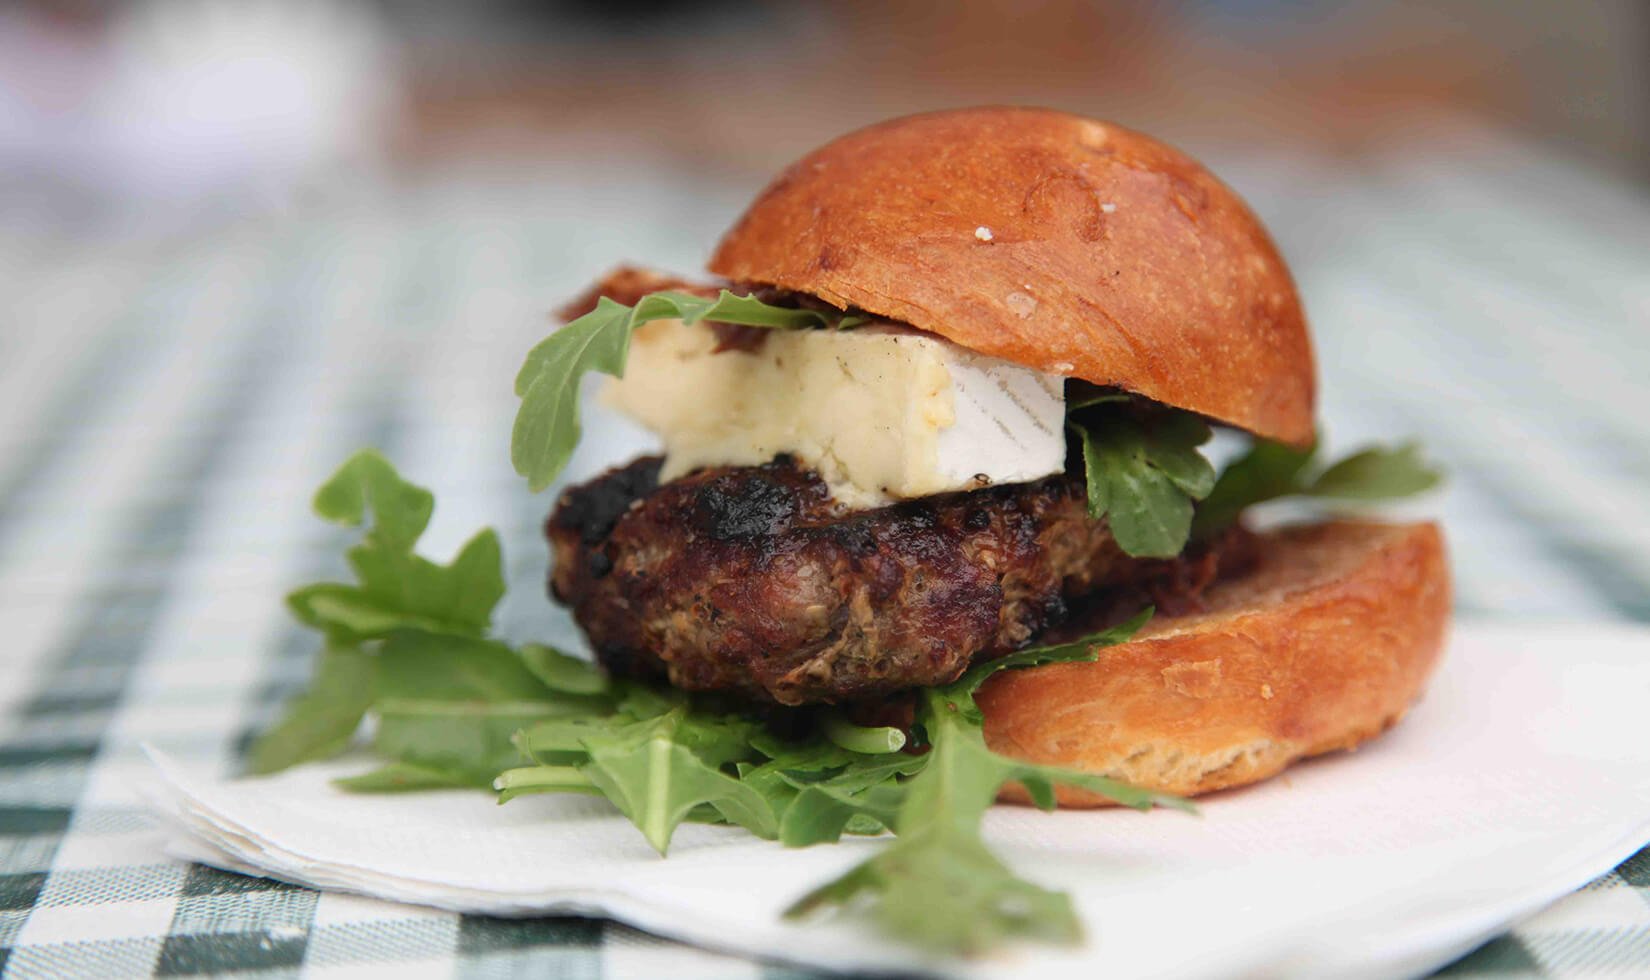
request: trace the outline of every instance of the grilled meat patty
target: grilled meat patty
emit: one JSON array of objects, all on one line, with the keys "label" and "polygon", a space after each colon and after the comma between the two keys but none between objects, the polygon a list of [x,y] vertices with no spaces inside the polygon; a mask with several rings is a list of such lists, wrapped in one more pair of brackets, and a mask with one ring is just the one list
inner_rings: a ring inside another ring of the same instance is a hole
[{"label": "grilled meat patty", "polygon": [[949,683],[973,661],[1012,652],[1067,616],[1068,603],[1109,593],[1184,605],[1215,575],[1220,548],[1169,561],[1132,559],[1119,550],[1103,522],[1088,518],[1081,479],[1066,474],[1031,483],[940,495],[872,510],[845,511],[832,501],[821,477],[783,456],[764,466],[706,469],[658,486],[659,458],[646,457],[564,492],[546,528],[554,553],[551,594],[570,607],[604,665],[620,675],[665,677],[680,689],[731,692],[784,704],[863,702],[909,688]]}]

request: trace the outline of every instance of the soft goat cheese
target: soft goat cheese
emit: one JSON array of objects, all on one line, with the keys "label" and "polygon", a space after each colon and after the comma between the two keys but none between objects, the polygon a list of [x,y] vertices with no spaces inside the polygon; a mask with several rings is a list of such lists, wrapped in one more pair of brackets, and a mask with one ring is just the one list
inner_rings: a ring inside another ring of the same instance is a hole
[{"label": "soft goat cheese", "polygon": [[757,349],[715,351],[719,339],[708,326],[658,320],[636,330],[623,379],[610,381],[604,399],[659,434],[665,446],[664,481],[708,465],[758,465],[785,451],[820,472],[837,500],[850,507],[876,506],[895,500],[995,484],[1031,481],[1063,470],[1065,454],[1063,378],[978,354],[934,336],[894,327],[869,327],[849,331],[771,330]]}]

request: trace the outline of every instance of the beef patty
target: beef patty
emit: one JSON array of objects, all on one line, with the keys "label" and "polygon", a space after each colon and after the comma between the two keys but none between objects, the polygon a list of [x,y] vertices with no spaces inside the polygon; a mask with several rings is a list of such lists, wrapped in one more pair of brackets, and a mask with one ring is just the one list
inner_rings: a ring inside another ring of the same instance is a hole
[{"label": "beef patty", "polygon": [[1068,604],[1093,599],[1187,605],[1216,573],[1219,544],[1170,561],[1133,559],[1119,551],[1104,522],[1088,518],[1082,479],[1064,474],[1032,483],[939,495],[872,510],[846,511],[831,500],[822,478],[783,456],[763,466],[706,469],[658,486],[659,458],[645,457],[564,492],[546,527],[554,555],[550,592],[570,607],[604,665],[620,675],[664,677],[680,689],[730,692],[783,704],[863,702],[905,689],[951,682],[973,661],[1009,653],[1067,618]]}]

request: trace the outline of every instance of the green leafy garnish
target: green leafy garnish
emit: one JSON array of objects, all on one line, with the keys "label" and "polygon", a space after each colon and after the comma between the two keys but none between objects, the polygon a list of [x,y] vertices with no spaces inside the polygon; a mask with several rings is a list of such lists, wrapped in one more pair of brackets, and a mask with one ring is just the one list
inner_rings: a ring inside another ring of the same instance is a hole
[{"label": "green leafy garnish", "polygon": [[904,748],[908,739],[901,729],[890,727],[866,727],[851,724],[835,713],[824,716],[821,722],[822,733],[832,742],[846,750],[869,754],[896,752]]},{"label": "green leafy garnish", "polygon": [[[781,737],[754,718],[681,691],[608,678],[589,662],[538,643],[515,647],[491,636],[491,616],[504,591],[498,538],[488,529],[472,537],[448,565],[415,553],[435,506],[428,491],[407,482],[377,453],[353,456],[315,495],[315,511],[329,521],[366,529],[347,555],[356,581],[313,585],[290,594],[290,610],[325,639],[312,685],[249,750],[249,768],[266,773],[345,749],[365,715],[377,719],[372,745],[382,764],[337,784],[359,793],[490,787],[502,802],[527,794],[573,793],[606,797],[662,855],[683,822],[732,824],[789,848],[833,842],[845,834],[895,833],[894,840],[856,868],[799,899],[788,912],[793,917],[843,905],[868,910],[882,930],[936,950],[973,954],[1011,936],[1074,942],[1081,929],[1068,897],[1020,878],[986,846],[980,823],[1004,785],[1018,784],[1039,807],[1054,808],[1059,785],[1079,788],[1138,809],[1189,804],[1099,775],[1007,758],[988,747],[975,692],[998,671],[1093,660],[1140,629],[1152,613],[1073,642],[1029,648],[974,667],[952,683],[919,692],[911,730],[858,726],[835,712],[819,712],[800,735]],[[1142,414],[1120,397],[1101,392],[1083,403],[1084,421],[1071,423],[1083,448],[1091,514],[1106,517],[1122,549],[1140,557],[1178,555],[1191,532],[1217,528],[1247,506],[1287,495],[1363,501],[1420,491],[1439,480],[1413,447],[1366,450],[1318,471],[1310,453],[1262,441],[1217,478],[1198,448],[1210,437],[1206,424],[1185,413]],[[621,371],[629,331],[639,322],[665,316],[776,326],[818,326],[824,315],[775,308],[725,293],[716,302],[672,293],[647,297],[632,310],[609,302],[542,346],[524,371],[524,418],[531,404],[563,411],[527,420],[543,438],[526,452],[534,479],[553,480],[578,434],[571,392],[586,369]]]},{"label": "green leafy garnish", "polygon": [[589,662],[544,645],[528,643],[522,646],[518,652],[521,659],[538,680],[552,690],[562,694],[600,696],[609,690],[607,677],[590,669]]},{"label": "green leafy garnish", "polygon": [[1322,470],[1315,469],[1316,446],[1301,451],[1276,442],[1257,440],[1248,453],[1229,464],[1197,511],[1193,532],[1202,536],[1232,524],[1244,509],[1272,500],[1293,497],[1365,502],[1411,496],[1435,487],[1442,479],[1441,473],[1422,459],[1418,445],[1411,443],[1394,448],[1372,447],[1350,455]]},{"label": "green leafy garnish", "polygon": [[1343,458],[1320,473],[1312,482],[1310,490],[1312,496],[1331,499],[1368,501],[1392,499],[1416,494],[1432,488],[1441,481],[1441,474],[1422,460],[1418,444],[1408,443],[1393,449],[1373,447]]},{"label": "green leafy garnish", "polygon": [[440,565],[416,555],[413,550],[434,511],[432,494],[403,480],[379,453],[368,449],[355,454],[317,491],[312,505],[320,517],[345,526],[361,526],[369,509],[374,517],[362,541],[346,553],[358,580],[356,584],[320,583],[291,592],[287,603],[299,620],[322,631],[335,641],[346,644],[381,638],[402,627],[477,637],[484,631],[505,588],[500,567],[500,544],[493,530],[482,530],[468,541],[449,565]]},{"label": "green leafy garnish", "polygon": [[1059,663],[1091,662],[1097,659],[1100,648],[1125,642],[1150,620],[1154,611],[1148,608],[1130,619],[1107,630],[1064,643],[1029,648],[973,666],[946,689],[956,698],[963,698],[971,708],[974,693],[992,676],[1005,669],[1015,669]]},{"label": "green leafy garnish", "polygon": [[511,455],[516,471],[527,479],[533,493],[547,488],[564,469],[581,437],[578,410],[579,383],[584,375],[592,371],[622,377],[632,332],[643,323],[661,319],[678,319],[689,325],[704,321],[778,329],[830,328],[847,329],[862,323],[863,318],[831,312],[781,307],[723,290],[714,300],[679,292],[663,292],[646,295],[632,307],[601,297],[592,311],[566,324],[531,350],[515,381],[515,391],[521,402],[512,433]]},{"label": "green leafy garnish", "polygon": [[[1211,438],[1209,427],[1193,415],[1176,412],[1142,420],[1125,409],[1070,423],[1081,441],[1090,517],[1105,518],[1120,548],[1131,556],[1159,558],[1178,556],[1189,538],[1195,502],[1208,495],[1215,482],[1214,469],[1198,448]],[[1082,407],[1105,406],[1116,401],[1115,397],[1088,401]]]},{"label": "green leafy garnish", "polygon": [[685,720],[686,708],[679,708],[662,717],[587,736],[581,740],[589,761],[579,768],[608,799],[641,830],[647,841],[663,855],[677,826],[701,805],[710,805],[720,816],[770,840],[778,834],[777,818],[765,795],[695,753],[677,734]]},{"label": "green leafy garnish", "polygon": [[828,906],[845,906],[867,897],[867,912],[883,931],[943,952],[978,953],[1010,935],[1025,935],[1068,944],[1079,940],[1082,930],[1066,896],[1020,879],[989,850],[980,835],[979,824],[1003,783],[1013,777],[1011,767],[985,747],[979,726],[961,722],[946,701],[934,691],[923,696],[931,746],[925,766],[910,780],[894,818],[897,840],[841,877],[806,894],[786,911],[789,916],[800,917]]},{"label": "green leafy garnish", "polygon": [[1412,495],[1437,486],[1441,474],[1422,459],[1417,445],[1367,448],[1320,470],[1314,466],[1315,447],[1302,450],[1268,440],[1256,440],[1248,452],[1228,465],[1219,476],[1199,448],[1212,437],[1208,425],[1194,415],[1174,410],[1142,415],[1128,396],[1105,390],[1081,392],[1068,405],[1068,423],[1081,445],[1090,517],[1104,517],[1121,550],[1138,558],[1169,558],[1180,554],[1193,536],[1203,536],[1229,525],[1248,507],[1279,498],[1298,497],[1344,501],[1377,501]]},{"label": "green leafy garnish", "polygon": [[987,848],[979,831],[982,818],[1004,784],[1018,781],[1044,810],[1055,807],[1054,786],[1070,785],[1096,792],[1124,805],[1145,809],[1155,804],[1190,808],[1178,798],[1139,790],[1098,775],[1027,763],[999,755],[987,748],[974,692],[995,671],[1054,662],[1093,661],[1104,646],[1127,640],[1150,613],[1115,628],[1070,644],[1033,650],[976,667],[954,684],[922,692],[918,717],[930,746],[923,767],[899,788],[904,792],[892,821],[897,841],[839,878],[803,896],[786,913],[796,918],[826,907],[865,903],[875,922],[891,934],[943,952],[978,953],[1013,935],[1070,943],[1080,939],[1081,929],[1068,897],[1019,878]]},{"label": "green leafy garnish", "polygon": [[248,771],[259,774],[275,772],[303,762],[333,756],[345,750],[375,697],[377,661],[352,645],[328,645],[319,656],[313,678],[305,693],[290,703],[281,722],[252,744],[248,757]]},{"label": "green leafy garnish", "polygon": [[474,787],[474,780],[462,772],[400,761],[395,761],[360,775],[337,780],[335,785],[348,790],[366,793],[391,793]]},{"label": "green leafy garnish", "polygon": [[[753,718],[677,690],[607,678],[591,663],[543,645],[512,646],[490,636],[490,617],[500,593],[500,558],[473,543],[497,540],[484,531],[449,566],[432,563],[413,552],[434,508],[429,493],[404,481],[380,456],[364,452],[348,461],[315,498],[321,516],[353,526],[374,519],[350,554],[359,582],[298,590],[292,610],[328,640],[312,687],[251,750],[252,767],[262,773],[333,753],[347,745],[364,714],[376,717],[373,747],[382,764],[337,784],[355,792],[388,792],[490,786],[504,802],[526,794],[569,793],[604,796],[663,854],[683,822],[729,823],[790,848],[833,842],[844,834],[897,833],[897,838],[858,870],[799,901],[796,912],[817,909],[863,895],[892,933],[940,949],[973,952],[1009,934],[1072,941],[1079,932],[1068,898],[1017,878],[985,845],[978,827],[1003,784],[1018,781],[1040,806],[1053,807],[1055,785],[1075,785],[1134,807],[1185,804],[1092,774],[1025,763],[997,755],[987,747],[973,694],[994,672],[1039,664],[1093,660],[1104,646],[1126,640],[1150,614],[1076,642],[1027,649],[972,669],[953,683],[921,694],[913,727],[922,751],[908,751],[904,730],[856,725],[834,712],[822,712],[801,736],[781,737]],[[313,601],[317,594],[342,595],[379,615],[339,617]],[[429,602],[433,616],[412,603]]]},{"label": "green leafy garnish", "polygon": [[300,621],[321,631],[328,643],[308,692],[290,705],[283,721],[253,744],[247,757],[250,770],[262,773],[337,754],[346,746],[364,714],[379,696],[380,660],[371,654],[380,641],[399,630],[417,630],[445,636],[480,636],[504,590],[497,536],[489,530],[473,536],[449,565],[439,565],[413,553],[433,511],[433,497],[427,490],[406,482],[380,454],[367,449],[352,456],[315,494],[312,505],[319,517],[354,528],[373,518],[362,539],[346,553],[357,579],[354,584],[323,583],[298,589],[288,596],[288,607]]}]

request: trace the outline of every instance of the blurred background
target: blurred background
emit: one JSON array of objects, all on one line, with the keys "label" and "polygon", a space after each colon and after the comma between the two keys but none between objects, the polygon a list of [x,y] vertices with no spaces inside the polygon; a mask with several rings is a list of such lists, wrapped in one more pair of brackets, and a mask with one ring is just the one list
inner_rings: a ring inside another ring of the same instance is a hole
[{"label": "blurred background", "polygon": [[[288,619],[278,597],[295,584],[343,574],[343,532],[308,514],[309,493],[355,447],[376,444],[439,500],[426,551],[443,559],[480,524],[500,528],[512,583],[499,626],[506,637],[580,645],[566,617],[542,598],[548,556],[538,531],[552,497],[530,495],[507,462],[515,370],[555,309],[608,267],[627,260],[692,274],[746,202],[788,160],[849,129],[896,114],[977,103],[1037,103],[1116,120],[1197,154],[1254,205],[1294,267],[1316,335],[1326,439],[1335,453],[1371,440],[1418,438],[1451,475],[1447,490],[1399,510],[1445,519],[1464,617],[1650,622],[1650,5],[1641,0],[1377,2],[1338,0],[836,0],[495,0],[350,3],[343,0],[14,0],[0,4],[0,678],[0,802],[41,834],[0,839],[0,884],[17,889],[157,860],[130,786],[146,768],[137,745],[146,739],[190,763],[237,771],[245,743],[306,680],[317,642]],[[576,481],[636,450],[636,432],[595,411],[566,478]],[[24,918],[0,897],[0,969]],[[158,945],[133,941],[127,971],[147,973]],[[1537,944],[1542,963],[1581,953]]]},{"label": "blurred background", "polygon": [[1650,12],[1636,0],[1577,2],[1356,2],[1352,0],[1032,0],[783,2],[775,0],[486,0],[472,3],[213,0],[120,3],[107,0],[23,0],[0,14],[0,165],[12,190],[63,190],[58,211],[76,217],[97,205],[163,204],[197,217],[214,198],[235,209],[373,164],[403,175],[470,164],[535,168],[600,157],[646,158],[708,182],[747,186],[828,136],[890,115],[974,103],[1041,103],[1115,119],[1187,144],[1357,155],[1443,137],[1467,116],[1484,128],[1503,128],[1626,181],[1650,181]]}]

